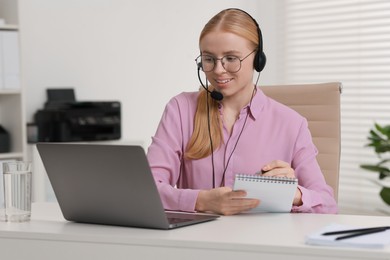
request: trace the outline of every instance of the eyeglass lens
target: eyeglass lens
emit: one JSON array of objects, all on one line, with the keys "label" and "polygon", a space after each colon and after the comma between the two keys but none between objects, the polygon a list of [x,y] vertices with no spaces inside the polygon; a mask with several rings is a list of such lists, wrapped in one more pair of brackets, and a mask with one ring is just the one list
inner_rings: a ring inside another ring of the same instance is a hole
[{"label": "eyeglass lens", "polygon": [[208,72],[213,71],[215,67],[218,60],[220,60],[223,67],[227,72],[236,72],[240,70],[241,66],[241,61],[238,57],[230,55],[225,56],[220,59],[218,59],[212,56],[208,55],[202,55],[197,58],[197,63],[201,62],[203,72]]}]

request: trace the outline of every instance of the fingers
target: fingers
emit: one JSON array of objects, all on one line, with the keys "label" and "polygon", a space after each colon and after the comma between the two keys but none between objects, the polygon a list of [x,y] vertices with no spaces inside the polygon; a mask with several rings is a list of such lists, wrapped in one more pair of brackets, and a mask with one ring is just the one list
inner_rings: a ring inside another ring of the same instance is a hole
[{"label": "fingers", "polygon": [[230,200],[228,204],[222,204],[220,210],[221,214],[226,215],[232,215],[240,213],[247,211],[256,207],[260,204],[260,201],[256,199],[240,198],[238,199],[234,199]]},{"label": "fingers", "polygon": [[211,208],[210,209],[215,212],[219,214],[226,215],[232,215],[240,213],[244,211],[247,211],[258,206],[260,201],[256,199],[250,199],[246,198],[247,193],[243,190],[232,191],[232,189],[227,187],[217,188],[209,191],[214,194],[210,200],[209,198],[208,204]]},{"label": "fingers", "polygon": [[232,191],[228,193],[227,192],[227,196],[230,198],[228,199],[238,199],[246,197],[247,193],[243,190],[235,190],[237,191]]},{"label": "fingers", "polygon": [[261,169],[264,174],[262,175],[266,176],[285,177],[291,178],[295,178],[295,172],[294,170],[289,163],[286,162],[281,160],[274,160],[266,165]]},{"label": "fingers", "polygon": [[258,199],[254,199],[246,198],[247,193],[243,190],[238,190],[236,191],[232,191],[226,194],[228,198],[229,199],[225,202],[227,203],[221,205],[221,213],[224,215],[232,215],[247,211],[258,206],[260,202]]},{"label": "fingers", "polygon": [[261,169],[264,171],[269,171],[275,168],[289,168],[291,167],[290,164],[284,161],[280,160],[276,160],[272,161],[266,165]]},{"label": "fingers", "polygon": [[295,194],[293,202],[293,205],[297,206],[301,206],[303,204],[302,199],[302,193],[299,187],[298,187]]}]

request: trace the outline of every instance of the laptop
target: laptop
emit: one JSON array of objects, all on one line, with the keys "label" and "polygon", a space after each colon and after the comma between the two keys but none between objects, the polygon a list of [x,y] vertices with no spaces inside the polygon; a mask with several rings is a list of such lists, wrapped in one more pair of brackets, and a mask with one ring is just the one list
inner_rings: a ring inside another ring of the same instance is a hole
[{"label": "laptop", "polygon": [[82,144],[66,143],[38,143],[37,148],[42,160],[63,215],[66,220],[77,222],[159,229],[170,229],[204,222],[217,219],[219,215],[196,213],[172,212],[164,210],[157,188],[148,163],[144,149],[140,146],[131,145]]}]

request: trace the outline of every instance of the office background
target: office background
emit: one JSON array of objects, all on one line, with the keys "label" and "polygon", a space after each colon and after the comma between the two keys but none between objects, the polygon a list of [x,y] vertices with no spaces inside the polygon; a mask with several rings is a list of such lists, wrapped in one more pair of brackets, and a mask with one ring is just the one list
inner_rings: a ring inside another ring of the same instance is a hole
[{"label": "office background", "polygon": [[17,12],[12,13],[4,9],[0,13],[11,22],[19,24],[21,50],[22,78],[25,90],[26,120],[31,121],[36,110],[43,107],[46,97],[45,89],[49,87],[75,87],[77,100],[119,100],[122,104],[122,124],[123,140],[141,141],[147,147],[156,128],[165,105],[171,97],[183,91],[194,91],[199,87],[194,59],[198,54],[198,36],[204,24],[216,13],[224,8],[235,7],[245,9],[256,18],[262,30],[268,63],[260,78],[260,85],[336,81],[341,81],[344,85],[342,97],[342,147],[339,201],[341,211],[347,213],[381,214],[388,209],[378,196],[379,186],[374,185],[378,175],[360,170],[359,164],[378,161],[372,151],[364,147],[368,132],[374,121],[382,123],[389,123],[390,104],[389,77],[390,54],[387,50],[390,39],[390,4],[386,1],[332,0],[328,1],[304,0],[275,0],[208,1],[150,0],[137,1],[119,0],[18,0]]}]

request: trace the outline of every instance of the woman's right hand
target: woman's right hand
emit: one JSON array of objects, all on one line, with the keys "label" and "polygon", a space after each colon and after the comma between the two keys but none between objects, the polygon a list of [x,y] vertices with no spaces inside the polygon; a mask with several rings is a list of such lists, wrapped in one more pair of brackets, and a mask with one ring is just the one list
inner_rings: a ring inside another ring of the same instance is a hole
[{"label": "woman's right hand", "polygon": [[258,206],[260,202],[258,199],[251,199],[245,198],[246,192],[241,190],[235,191],[228,187],[221,187],[210,190],[202,190],[199,194],[196,203],[195,209],[198,211],[205,212],[210,211],[218,214],[225,215],[232,215],[247,211]]}]

